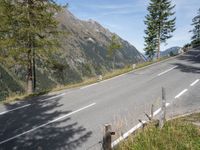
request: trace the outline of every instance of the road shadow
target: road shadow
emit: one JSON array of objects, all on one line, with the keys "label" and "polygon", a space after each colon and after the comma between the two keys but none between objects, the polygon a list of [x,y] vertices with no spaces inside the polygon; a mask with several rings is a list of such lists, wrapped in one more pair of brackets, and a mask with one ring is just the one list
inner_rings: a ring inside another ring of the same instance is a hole
[{"label": "road shadow", "polygon": [[[189,61],[191,63],[200,63],[200,56],[198,56],[200,53],[200,46],[199,48],[195,48],[189,51],[183,55],[182,55],[177,58],[178,60],[182,60]],[[199,57],[196,57],[197,56]]]},{"label": "road shadow", "polygon": [[197,67],[189,65],[178,63],[173,63],[173,65],[178,66],[174,69],[177,69],[181,71],[182,72],[189,73],[200,74],[200,67]]},{"label": "road shadow", "polygon": [[[58,118],[63,116],[71,112],[71,110],[67,110],[63,111],[61,107],[64,105],[60,103],[60,98],[55,98],[55,99],[43,101],[34,99],[29,101],[30,106],[14,111],[8,113],[0,116],[0,143],[5,140],[13,137],[19,135],[19,137],[15,138],[4,143],[0,144],[0,150],[63,150],[61,149],[68,150],[73,150],[83,145],[88,139],[92,135],[92,131],[87,131],[84,127],[78,124],[78,122],[74,122],[69,116],[56,121],[37,129],[33,131],[31,130]],[[17,106],[22,106],[28,102],[23,101],[16,104],[5,104],[5,106],[8,110],[12,109]],[[43,96],[43,99],[52,97],[50,96]],[[20,135],[27,131],[29,132],[23,135]]]},{"label": "road shadow", "polygon": [[200,48],[195,48],[197,49],[193,49],[189,51],[183,55],[182,55],[176,58],[179,60],[183,60],[183,64],[182,62],[173,63],[172,65],[177,66],[176,69],[178,69],[183,72],[187,73],[191,73],[198,74],[200,73]]}]

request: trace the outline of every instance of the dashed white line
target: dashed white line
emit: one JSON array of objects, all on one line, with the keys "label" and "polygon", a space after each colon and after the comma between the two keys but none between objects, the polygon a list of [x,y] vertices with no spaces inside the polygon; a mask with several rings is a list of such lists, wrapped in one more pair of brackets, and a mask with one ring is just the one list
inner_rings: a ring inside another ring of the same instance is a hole
[{"label": "dashed white line", "polygon": [[33,128],[32,129],[17,135],[7,139],[0,142],[0,145],[4,143],[8,142],[19,137],[34,131],[38,129],[48,125],[55,122],[63,119],[72,115],[73,114],[77,113],[86,109],[95,105],[97,103],[93,103],[89,105],[88,105],[77,110],[72,112],[60,117],[48,122],[37,127]]},{"label": "dashed white line", "polygon": [[195,86],[193,85],[197,84],[200,80],[199,79],[195,80],[192,84],[191,82],[190,86]]},{"label": "dashed white line", "polygon": [[21,109],[27,107],[28,107],[32,104],[28,104],[20,107],[17,107],[17,108],[6,111],[0,113],[0,115],[3,115],[10,112]]},{"label": "dashed white line", "polygon": [[[116,146],[118,143],[125,139],[131,134],[135,131],[142,126],[142,123],[139,123],[136,125],[127,132],[125,133],[113,142],[112,143],[112,147]],[[160,107],[159,109],[154,112],[153,115],[156,116],[159,112],[160,114],[161,109]],[[168,107],[170,104],[171,103],[166,103],[166,107]],[[141,122],[146,123],[146,121],[143,121]]]},{"label": "dashed white line", "polygon": [[178,66],[175,66],[171,68],[157,75],[158,76],[160,76],[176,68]]},{"label": "dashed white line", "polygon": [[175,100],[176,99],[178,98],[186,92],[188,91],[188,89],[184,89],[184,90],[179,93],[179,94],[175,96]]}]

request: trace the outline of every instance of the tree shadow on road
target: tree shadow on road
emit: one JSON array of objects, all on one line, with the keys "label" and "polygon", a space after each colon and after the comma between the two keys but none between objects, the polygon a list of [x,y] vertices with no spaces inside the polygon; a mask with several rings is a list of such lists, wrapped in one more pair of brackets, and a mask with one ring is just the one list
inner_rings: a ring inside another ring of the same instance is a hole
[{"label": "tree shadow on road", "polygon": [[200,63],[200,56],[198,56],[200,53],[200,48],[192,50],[191,50],[186,53],[183,55],[177,58],[177,59],[182,60],[188,61],[192,63]]},{"label": "tree shadow on road", "polygon": [[[15,138],[4,143],[0,144],[0,150],[43,150],[63,150],[61,149],[73,150],[83,145],[88,139],[92,134],[92,132],[87,130],[76,122],[72,121],[69,116],[65,118],[58,120],[47,125],[32,131],[32,129],[47,123],[71,112],[71,110],[67,110],[63,111],[64,105],[61,103],[59,98],[55,98],[57,99],[47,100],[48,101],[34,100],[28,101],[31,105],[15,111],[13,111],[3,115],[0,115],[0,143],[5,140],[13,137],[19,135],[19,137]],[[5,104],[5,107],[9,110],[14,107],[26,104],[25,102],[21,102],[18,104]],[[43,96],[43,98],[49,98],[49,96]],[[29,132],[23,135],[20,135],[27,131]]]},{"label": "tree shadow on road", "polygon": [[181,56],[177,57],[178,60],[183,60],[183,62],[173,63],[173,65],[177,66],[176,69],[178,69],[183,72],[189,73],[193,73],[198,74],[200,73],[200,49],[195,49],[188,51],[188,52]]},{"label": "tree shadow on road", "polygon": [[178,69],[183,72],[187,73],[191,73],[200,74],[200,67],[197,67],[183,64],[179,63],[174,63],[173,65],[177,66],[176,69]]}]

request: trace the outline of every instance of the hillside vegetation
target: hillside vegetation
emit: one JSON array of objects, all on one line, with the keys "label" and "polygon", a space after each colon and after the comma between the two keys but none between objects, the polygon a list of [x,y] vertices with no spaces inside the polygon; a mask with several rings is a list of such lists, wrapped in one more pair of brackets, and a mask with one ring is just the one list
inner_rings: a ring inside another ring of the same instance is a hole
[{"label": "hillside vegetation", "polygon": [[[91,78],[95,77],[100,74],[104,74],[108,72],[112,71],[113,65],[113,59],[108,56],[107,48],[111,41],[113,35],[117,36],[122,46],[122,48],[116,52],[115,57],[116,59],[114,65],[117,70],[131,64],[136,63],[144,62],[144,57],[137,50],[137,49],[126,41],[125,41],[115,34],[104,28],[100,24],[93,20],[85,21],[79,20],[68,11],[63,9],[60,13],[56,14],[55,17],[59,22],[59,27],[66,34],[60,37],[61,46],[54,55],[49,58],[51,62],[43,64],[40,60],[36,60],[36,92],[44,91],[45,90],[49,90],[58,86],[62,86],[64,85],[78,83],[82,81],[86,78]],[[12,93],[20,93],[24,91],[24,87],[21,85],[26,85],[26,68],[18,64],[8,64],[5,62],[1,62],[1,66],[5,66],[0,69],[2,76],[1,75],[0,95],[6,95],[0,97],[0,101],[4,97]]]}]

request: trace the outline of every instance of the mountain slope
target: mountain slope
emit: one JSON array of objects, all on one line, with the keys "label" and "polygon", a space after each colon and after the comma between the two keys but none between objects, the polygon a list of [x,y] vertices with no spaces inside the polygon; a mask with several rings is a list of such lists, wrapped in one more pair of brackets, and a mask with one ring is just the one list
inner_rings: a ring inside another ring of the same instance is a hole
[{"label": "mountain slope", "polygon": [[177,47],[172,47],[161,52],[161,56],[163,57],[167,56],[171,56],[178,55],[180,52],[181,47],[175,46]]},{"label": "mountain slope", "polygon": [[[37,88],[38,91],[55,87],[57,85],[77,82],[81,81],[85,77],[89,77],[104,73],[110,71],[112,68],[112,59],[108,57],[107,52],[107,47],[111,41],[111,37],[115,34],[104,28],[98,23],[92,20],[87,21],[83,21],[78,19],[72,14],[67,10],[62,10],[61,12],[54,15],[59,22],[59,28],[63,30],[65,33],[69,33],[66,37],[65,35],[60,38],[61,43],[61,47],[53,57],[54,61],[53,65],[43,65],[38,59],[36,64]],[[116,58],[115,67],[120,68],[126,65],[134,63],[143,62],[144,60],[143,56],[138,52],[136,48],[125,41],[119,37],[122,47],[116,54]],[[9,70],[18,77],[20,81],[26,83],[26,79],[25,68],[13,65],[12,69]],[[7,87],[12,86],[7,82],[5,81]]]}]

